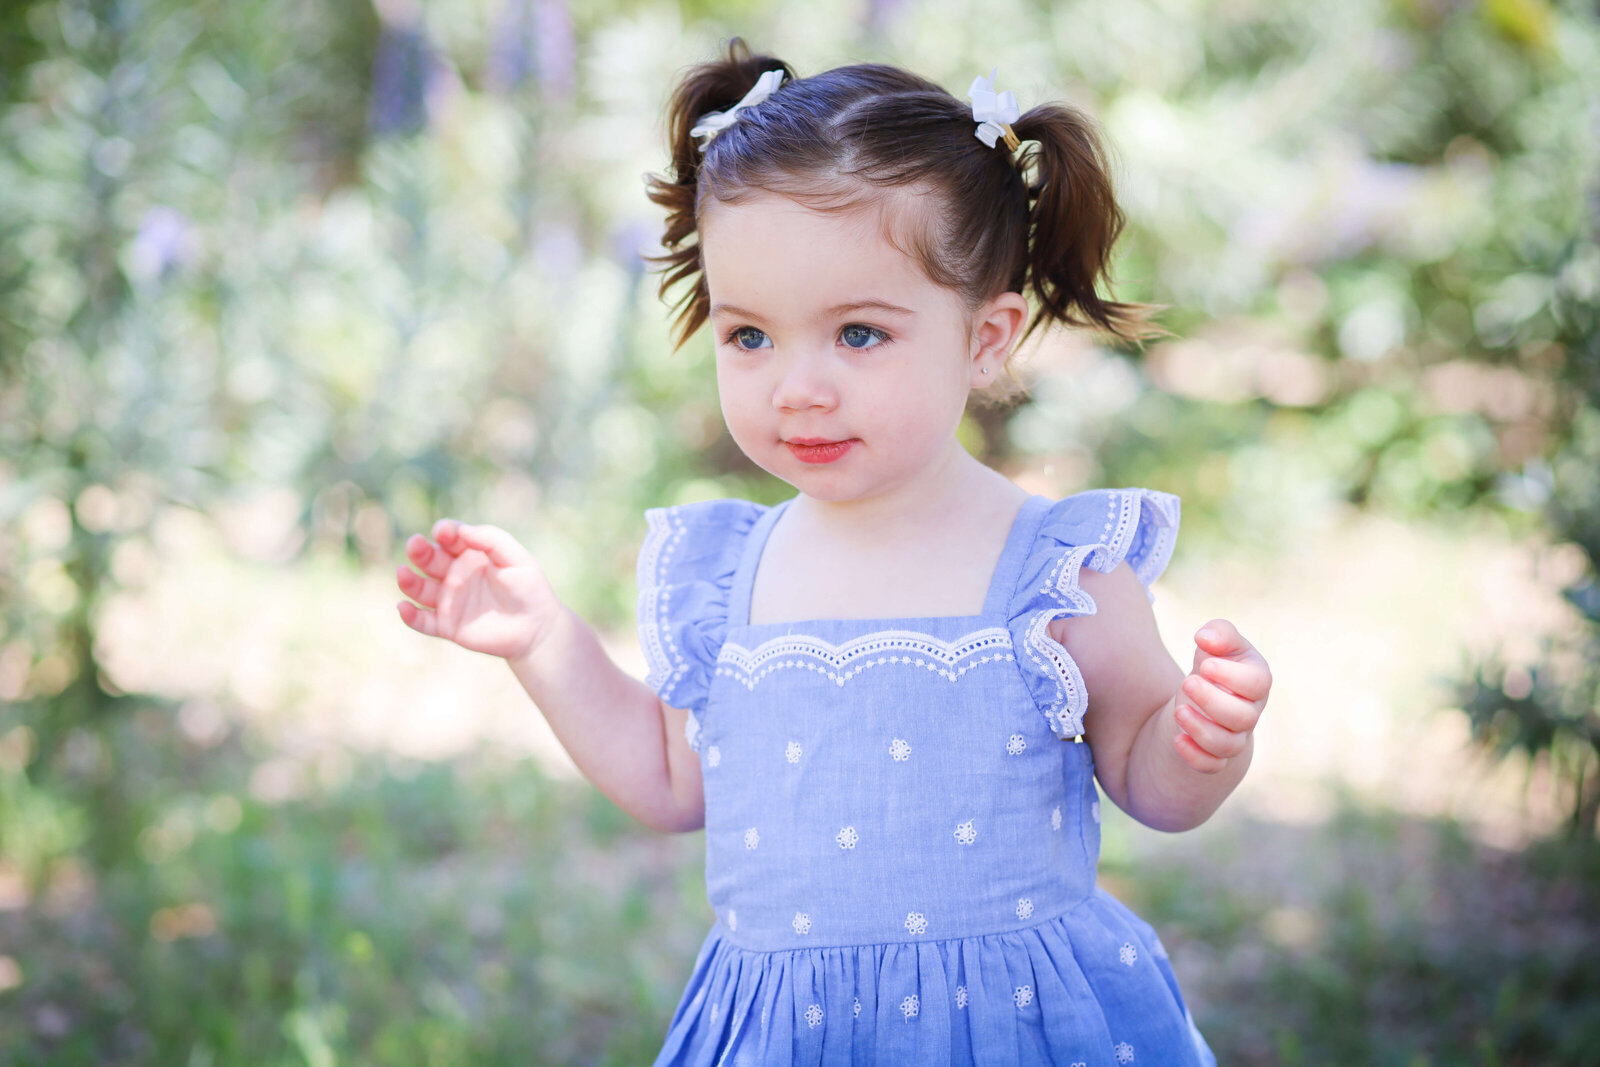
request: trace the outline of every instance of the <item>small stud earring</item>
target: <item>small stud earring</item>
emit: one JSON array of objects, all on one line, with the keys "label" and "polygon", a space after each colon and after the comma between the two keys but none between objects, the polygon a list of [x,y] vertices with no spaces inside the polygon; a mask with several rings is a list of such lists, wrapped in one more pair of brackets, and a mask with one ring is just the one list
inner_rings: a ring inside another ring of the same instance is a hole
[{"label": "small stud earring", "polygon": [[980,372],[984,375],[989,375],[989,367],[982,367]]}]

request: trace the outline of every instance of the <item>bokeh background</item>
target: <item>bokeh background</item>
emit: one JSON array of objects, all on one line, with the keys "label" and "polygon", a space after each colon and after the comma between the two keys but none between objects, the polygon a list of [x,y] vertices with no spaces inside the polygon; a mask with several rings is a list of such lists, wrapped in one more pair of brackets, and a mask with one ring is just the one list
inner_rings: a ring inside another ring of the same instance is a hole
[{"label": "bokeh background", "polygon": [[645,253],[659,224],[640,177],[665,165],[662,109],[675,76],[737,33],[808,73],[860,59],[900,63],[960,93],[991,66],[1024,104],[1063,98],[1096,116],[1112,144],[1129,224],[1117,263],[1118,297],[1164,304],[1174,337],[1136,353],[1073,334],[1045,336],[1016,362],[1024,399],[970,413],[966,444],[1031,490],[1056,495],[1102,485],[1150,485],[1184,497],[1184,529],[1155,606],[1176,658],[1205,618],[1232,617],[1270,658],[1277,680],[1249,779],[1210,824],[1176,838],[1108,817],[1103,882],[1161,928],[1198,1020],[1225,1064],[1582,1064],[1600,1048],[1600,584],[1600,93],[1600,31],[1593,5],[1569,0],[724,0],[11,0],[0,22],[0,1062],[35,1065],[637,1064],[652,1057],[707,923],[699,838],[643,831],[577,777],[503,665],[407,632],[393,611],[401,540],[444,514],[503,525],[536,549],[559,589],[635,669],[633,569],[645,507],[726,494],[776,502],[787,490],[748,466],[722,430],[704,335],[676,353]]}]

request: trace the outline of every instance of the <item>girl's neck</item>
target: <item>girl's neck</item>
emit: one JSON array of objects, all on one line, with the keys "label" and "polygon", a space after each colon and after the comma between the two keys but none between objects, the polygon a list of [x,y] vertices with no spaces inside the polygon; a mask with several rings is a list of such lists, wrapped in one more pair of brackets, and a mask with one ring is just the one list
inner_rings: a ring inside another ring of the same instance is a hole
[{"label": "girl's neck", "polygon": [[843,501],[827,501],[800,494],[789,507],[790,520],[851,542],[887,544],[914,534],[950,525],[952,518],[979,509],[1018,507],[1027,494],[1008,479],[975,459],[954,441],[944,460],[924,471],[920,478],[868,498]]}]

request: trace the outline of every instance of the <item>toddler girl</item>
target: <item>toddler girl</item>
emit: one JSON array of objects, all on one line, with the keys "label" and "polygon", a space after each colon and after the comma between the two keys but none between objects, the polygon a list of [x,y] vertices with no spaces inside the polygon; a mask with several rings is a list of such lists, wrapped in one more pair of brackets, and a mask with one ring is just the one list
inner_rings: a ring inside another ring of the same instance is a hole
[{"label": "toddler girl", "polygon": [[955,436],[970,391],[995,382],[1019,338],[1043,322],[1091,325],[1129,339],[1149,334],[1142,307],[1105,300],[1098,291],[1121,220],[1093,128],[1073,109],[1048,104],[1019,115],[1013,98],[979,78],[966,105],[923,78],[885,66],[847,66],[807,78],[734,42],[726,58],[690,71],[672,99],[673,174],[652,180],[651,198],[668,209],[664,287],[685,282],[680,340],[711,322],[722,411],[734,440],[751,460],[798,490],[775,508],[733,499],[651,510],[638,566],[640,635],[651,671],[643,684],[613,665],[590,629],[559,602],[530,554],[502,530],[445,520],[408,542],[400,616],[413,628],[507,660],[581,770],[621,807],[657,829],[706,831],[708,897],[716,913],[658,1064],[1214,1064],[1193,1023],[1153,930],[1096,885],[1101,790],[1137,820],[1167,831],[1204,821],[1242,778],[1271,679],[1263,657],[1225,620],[1202,626],[1187,677],[1162,648],[1146,591],[1168,562],[1178,521],[1178,499],[1150,489],[1092,490],[1057,501],[1031,495],[968,455]]}]

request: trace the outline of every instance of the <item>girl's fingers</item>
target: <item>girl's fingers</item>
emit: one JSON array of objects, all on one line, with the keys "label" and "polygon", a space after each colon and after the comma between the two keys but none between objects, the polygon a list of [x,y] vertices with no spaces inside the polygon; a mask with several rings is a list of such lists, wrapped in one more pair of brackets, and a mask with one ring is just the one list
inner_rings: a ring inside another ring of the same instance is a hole
[{"label": "girl's fingers", "polygon": [[437,542],[438,546],[451,556],[457,556],[465,549],[459,537],[459,532],[463,525],[458,520],[443,518],[435,522],[432,532],[433,539]]},{"label": "girl's fingers", "polygon": [[430,577],[441,580],[448,571],[453,557],[431,541],[419,534],[414,534],[406,541],[405,550],[407,559]]},{"label": "girl's fingers", "polygon": [[1180,688],[1184,696],[1207,716],[1225,728],[1237,732],[1245,732],[1254,728],[1260,714],[1260,708],[1256,702],[1246,700],[1196,675],[1191,674],[1185,678]]},{"label": "girl's fingers", "polygon": [[438,580],[420,574],[408,567],[400,566],[397,570],[397,582],[402,592],[419,604],[428,609],[436,609],[439,603],[442,585]]},{"label": "girl's fingers", "polygon": [[1192,768],[1202,773],[1214,774],[1226,767],[1227,761],[1209,753],[1199,746],[1192,737],[1184,733],[1179,733],[1175,742],[1181,756]]},{"label": "girl's fingers", "polygon": [[1196,670],[1209,681],[1249,701],[1258,701],[1267,697],[1271,686],[1271,676],[1265,664],[1257,655],[1241,661],[1216,657],[1207,657],[1198,664]]},{"label": "girl's fingers", "polygon": [[457,532],[463,545],[484,552],[495,565],[505,567],[524,565],[532,561],[531,555],[509,534],[497,527],[487,525],[479,526],[459,525]]},{"label": "girl's fingers", "polygon": [[1250,642],[1244,638],[1232,623],[1224,619],[1213,619],[1202,626],[1195,634],[1196,645],[1207,654],[1221,657],[1238,658],[1255,650]]},{"label": "girl's fingers", "polygon": [[409,627],[428,636],[439,636],[437,625],[437,617],[434,612],[421,609],[408,601],[401,601],[397,606],[402,621]]},{"label": "girl's fingers", "polygon": [[1219,759],[1226,759],[1240,754],[1245,746],[1247,735],[1228,730],[1187,704],[1179,704],[1175,711],[1175,718],[1183,733],[1201,749],[1208,754]]}]

